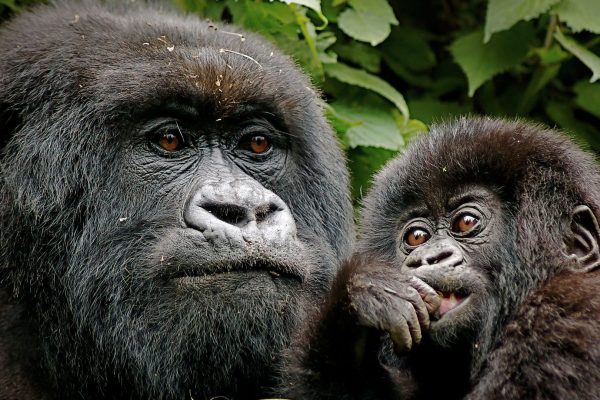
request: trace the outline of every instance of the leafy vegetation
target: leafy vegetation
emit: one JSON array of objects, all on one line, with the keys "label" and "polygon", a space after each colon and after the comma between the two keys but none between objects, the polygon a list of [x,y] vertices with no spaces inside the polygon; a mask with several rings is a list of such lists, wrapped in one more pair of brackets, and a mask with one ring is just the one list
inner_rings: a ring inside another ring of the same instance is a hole
[{"label": "leafy vegetation", "polygon": [[[325,109],[347,153],[353,177],[354,196],[358,200],[367,188],[373,172],[405,147],[414,136],[424,132],[432,121],[459,114],[474,113],[501,116],[522,116],[561,128],[595,150],[600,151],[600,9],[599,0],[404,0],[171,0],[185,10],[215,21],[231,22],[266,36],[297,61],[323,91],[327,101]],[[20,0],[0,0],[0,14],[5,15],[23,5]]]}]

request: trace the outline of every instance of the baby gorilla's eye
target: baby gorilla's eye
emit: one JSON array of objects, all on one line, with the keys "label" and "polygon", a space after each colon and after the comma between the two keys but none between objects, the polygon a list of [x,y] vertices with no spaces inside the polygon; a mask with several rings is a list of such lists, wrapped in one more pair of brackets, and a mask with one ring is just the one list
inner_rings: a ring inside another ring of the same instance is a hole
[{"label": "baby gorilla's eye", "polygon": [[430,237],[430,233],[425,230],[421,228],[415,227],[408,230],[405,236],[405,241],[408,245],[413,247],[418,246],[426,242]]},{"label": "baby gorilla's eye", "polygon": [[479,224],[480,220],[477,216],[469,213],[460,213],[454,220],[452,224],[452,231],[456,233],[465,233],[469,232],[475,228]]},{"label": "baby gorilla's eye", "polygon": [[168,152],[174,152],[179,150],[184,147],[184,141],[179,133],[170,132],[166,132],[159,135],[157,139],[157,144],[164,150]]}]

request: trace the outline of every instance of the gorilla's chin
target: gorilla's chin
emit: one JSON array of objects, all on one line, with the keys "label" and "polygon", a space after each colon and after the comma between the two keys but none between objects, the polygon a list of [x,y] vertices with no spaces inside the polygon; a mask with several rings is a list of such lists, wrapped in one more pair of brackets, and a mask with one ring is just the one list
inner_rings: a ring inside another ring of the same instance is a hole
[{"label": "gorilla's chin", "polygon": [[[196,247],[196,252],[169,251],[162,241],[149,240],[124,252],[99,252],[92,248],[87,251],[88,257],[77,257],[90,262],[71,265],[64,281],[69,304],[78,304],[71,312],[79,335],[72,337],[63,335],[55,337],[57,347],[69,352],[68,358],[80,366],[78,380],[97,380],[95,387],[101,388],[103,378],[96,370],[122,371],[119,380],[133,382],[137,388],[134,392],[145,393],[154,398],[163,397],[166,387],[173,391],[170,395],[176,398],[192,393],[200,398],[234,393],[232,388],[254,387],[271,371],[267,370],[280,350],[288,344],[290,335],[310,303],[310,294],[322,292],[326,281],[303,266],[308,260],[295,260],[289,249],[273,249],[269,252],[262,248],[230,249],[221,258],[203,259],[202,247]],[[312,268],[319,270],[319,264],[314,263]],[[90,355],[90,346],[96,350]]]},{"label": "gorilla's chin", "polygon": [[171,281],[177,291],[184,295],[191,295],[195,291],[205,294],[210,293],[217,293],[223,291],[228,291],[232,295],[238,293],[241,295],[256,295],[261,296],[267,292],[282,292],[286,293],[291,290],[293,286],[299,287],[300,283],[298,279],[290,276],[286,276],[272,270],[247,270],[245,271],[237,271],[223,272],[209,275],[193,276],[186,276],[175,278]]},{"label": "gorilla's chin", "polygon": [[253,272],[221,274],[178,279],[179,284],[174,287],[149,284],[135,288],[122,287],[122,296],[115,296],[114,286],[93,302],[76,301],[79,305],[74,320],[82,324],[77,328],[87,338],[92,338],[96,353],[82,351],[90,346],[90,342],[78,338],[60,337],[55,339],[68,342],[59,346],[71,350],[70,358],[78,358],[80,354],[86,354],[85,358],[80,358],[77,363],[87,367],[80,370],[81,380],[98,379],[87,374],[95,369],[93,364],[110,366],[109,370],[126,371],[118,380],[130,381],[138,387],[135,391],[158,399],[167,387],[174,398],[180,398],[189,392],[200,398],[232,394],[233,387],[255,386],[267,373],[266,366],[270,365],[278,352],[287,344],[292,329],[302,317],[301,312],[307,306],[305,298],[290,288],[299,286],[297,281],[271,277],[266,271]]}]

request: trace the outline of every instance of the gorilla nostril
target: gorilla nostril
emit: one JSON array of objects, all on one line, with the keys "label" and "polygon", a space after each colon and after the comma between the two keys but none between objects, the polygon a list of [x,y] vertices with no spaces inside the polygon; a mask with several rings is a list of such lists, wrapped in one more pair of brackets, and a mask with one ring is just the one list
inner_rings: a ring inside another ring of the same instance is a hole
[{"label": "gorilla nostril", "polygon": [[257,207],[256,207],[254,211],[257,224],[259,224],[266,219],[272,214],[276,212],[279,208],[274,204],[272,203],[268,203],[270,204],[264,204]]},{"label": "gorilla nostril", "polygon": [[405,265],[410,268],[417,268],[421,266],[422,264],[423,263],[419,260],[421,259],[410,259],[405,262]]},{"label": "gorilla nostril", "polygon": [[433,265],[441,262],[447,259],[453,255],[453,251],[440,251],[439,253],[426,257],[425,262],[429,265]]},{"label": "gorilla nostril", "polygon": [[216,218],[231,225],[237,226],[244,225],[248,220],[248,212],[246,208],[231,204],[207,203],[209,204],[202,204],[201,207],[202,208],[211,214]]}]

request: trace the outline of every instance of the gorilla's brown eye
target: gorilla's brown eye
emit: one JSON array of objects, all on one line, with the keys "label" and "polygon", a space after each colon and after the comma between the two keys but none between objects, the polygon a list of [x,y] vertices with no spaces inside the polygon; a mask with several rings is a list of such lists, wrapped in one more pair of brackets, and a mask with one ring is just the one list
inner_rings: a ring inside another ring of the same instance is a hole
[{"label": "gorilla's brown eye", "polygon": [[479,218],[469,213],[461,213],[453,222],[452,227],[452,231],[458,233],[466,233],[470,231],[479,224]]},{"label": "gorilla's brown eye", "polygon": [[405,242],[410,246],[418,246],[426,242],[430,238],[430,234],[426,230],[419,228],[412,228],[406,233],[405,238]]},{"label": "gorilla's brown eye", "polygon": [[250,138],[249,145],[252,152],[256,154],[264,154],[271,149],[271,143],[269,139],[265,136],[261,135],[255,135]]},{"label": "gorilla's brown eye", "polygon": [[168,152],[173,152],[179,150],[183,147],[183,142],[182,138],[178,135],[173,133],[168,132],[163,134],[159,136],[158,141],[158,145],[164,150]]}]

